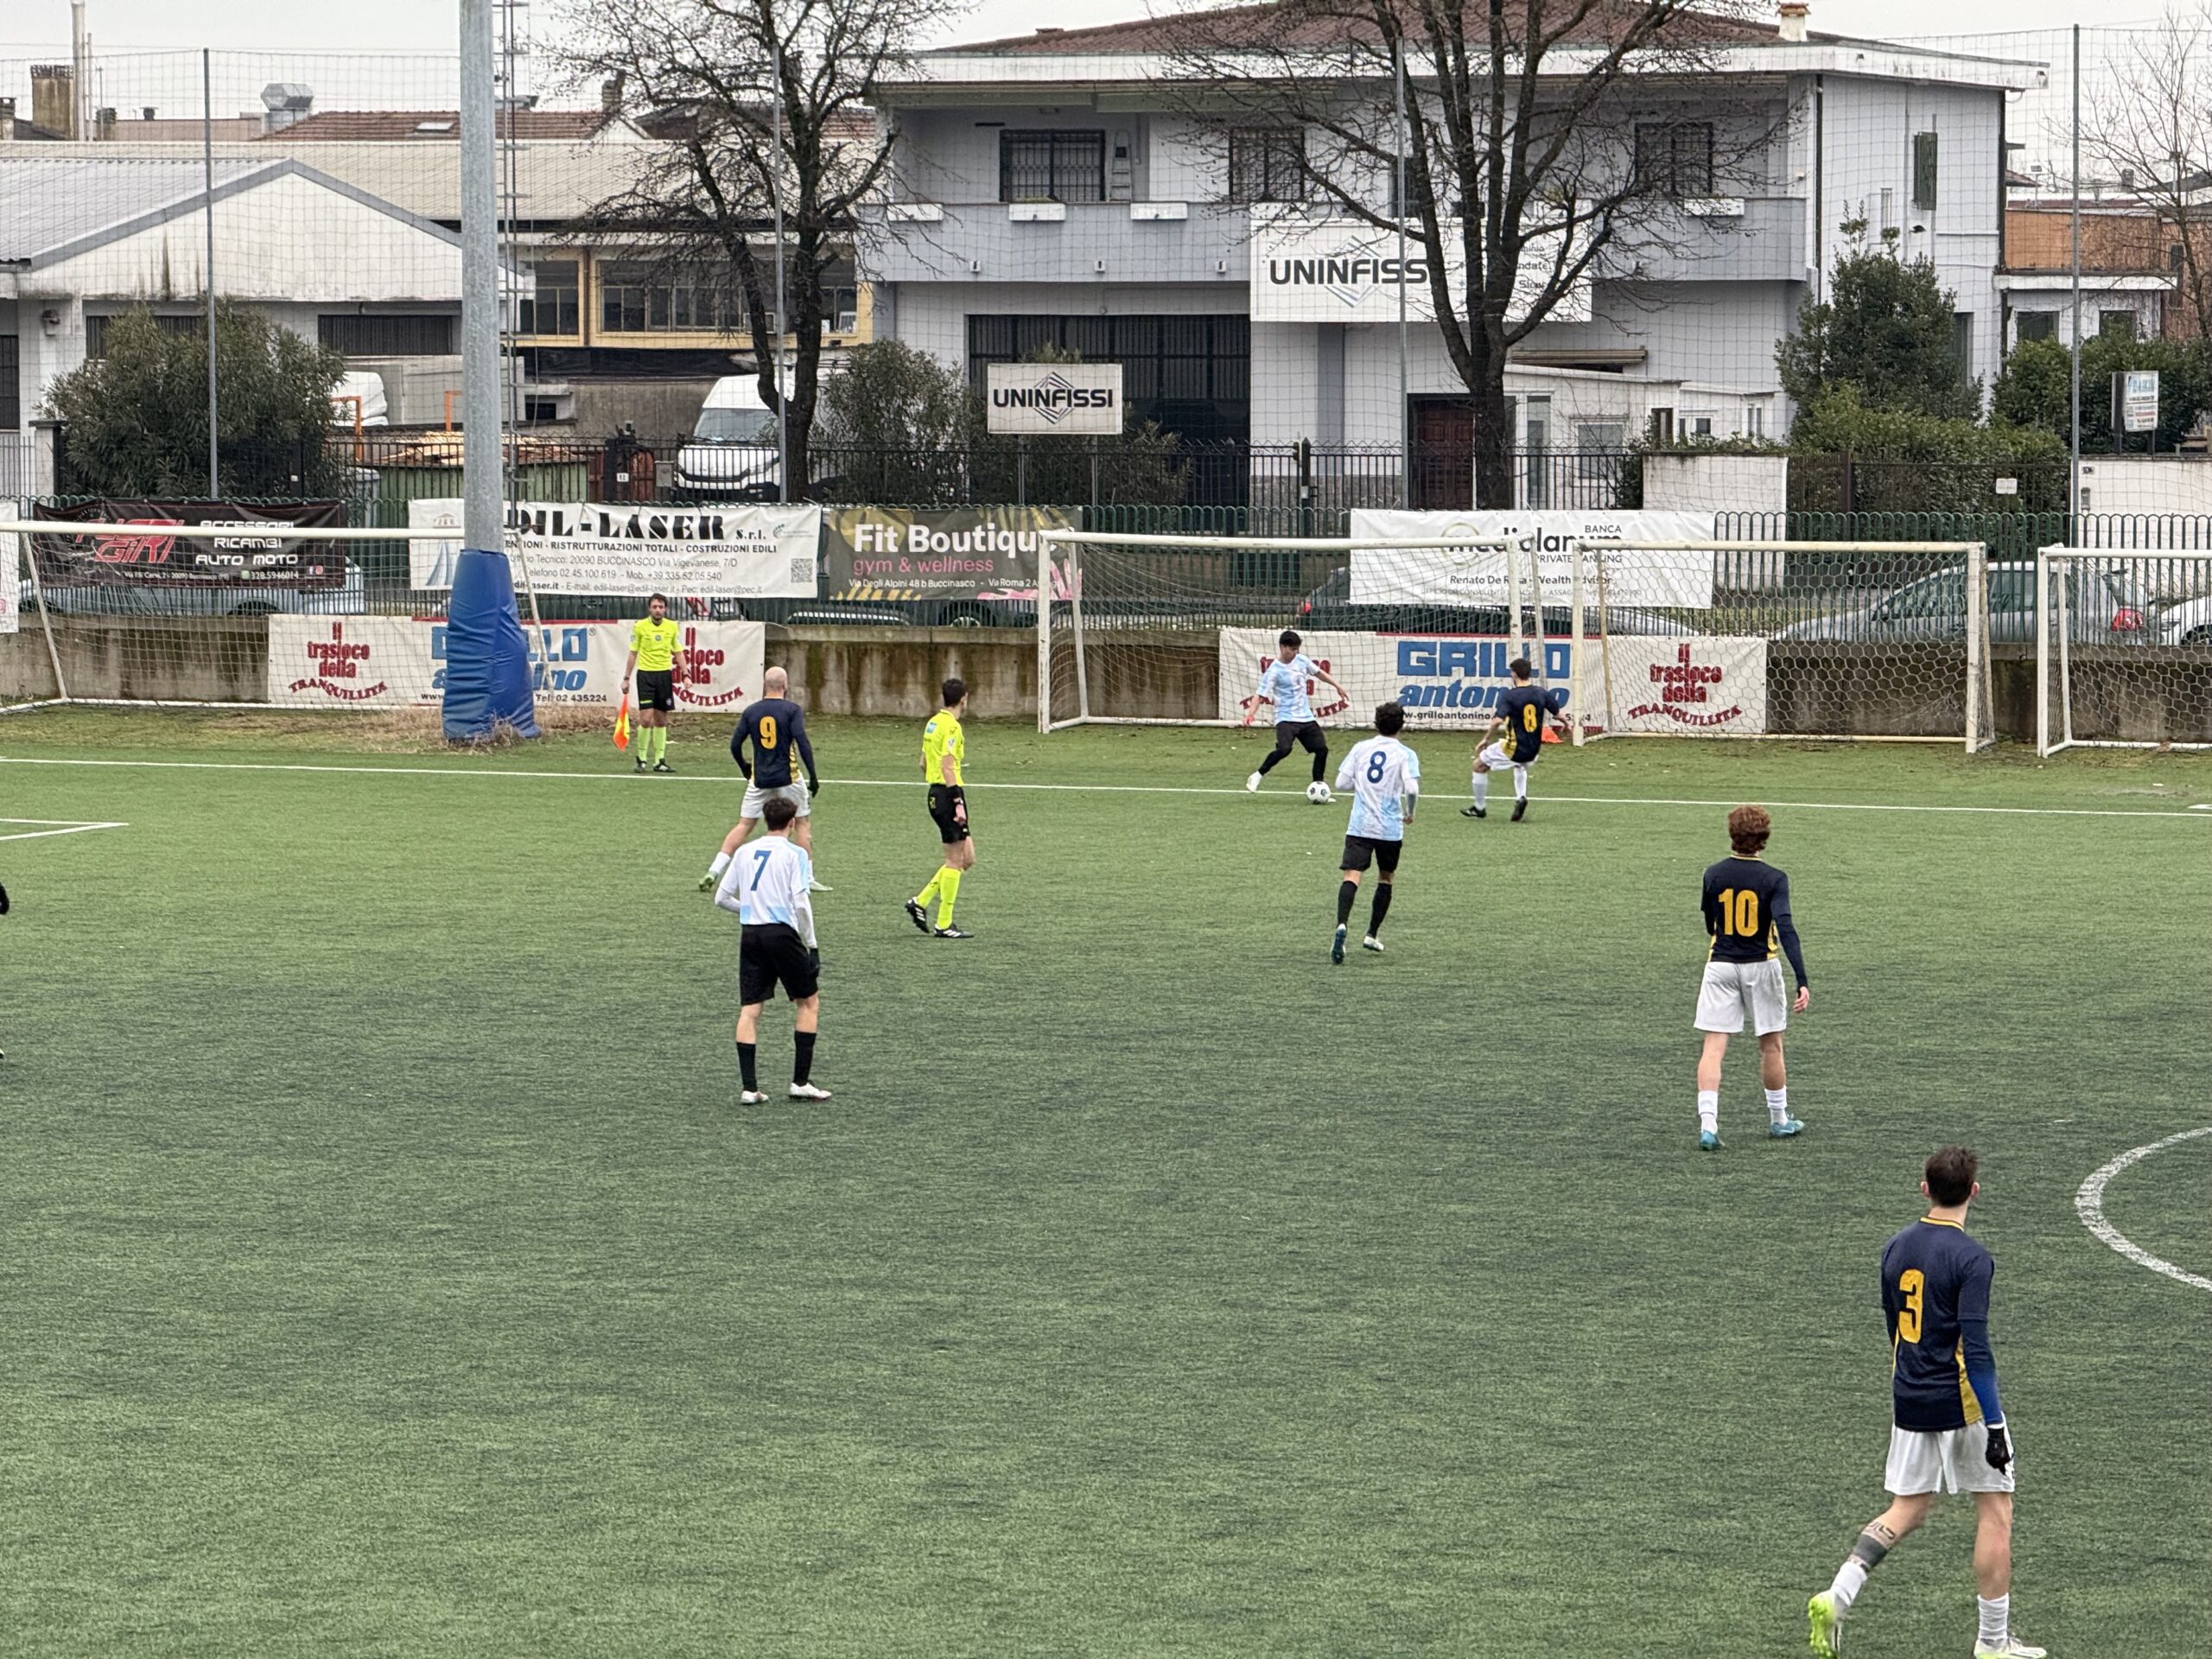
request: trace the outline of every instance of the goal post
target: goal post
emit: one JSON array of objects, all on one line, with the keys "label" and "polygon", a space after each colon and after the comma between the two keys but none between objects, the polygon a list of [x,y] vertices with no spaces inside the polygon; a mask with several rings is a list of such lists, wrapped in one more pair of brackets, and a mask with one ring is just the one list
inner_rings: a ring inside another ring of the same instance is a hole
[{"label": "goal post", "polygon": [[1573,676],[1567,715],[1575,744],[1621,735],[1814,741],[1857,740],[1961,743],[1970,754],[1993,745],[1988,554],[1982,542],[1656,541],[1586,538],[1571,543]]},{"label": "goal post", "polygon": [[2049,756],[2073,747],[2212,750],[2212,551],[2130,550],[2054,545],[2040,550],[2034,563],[2032,592],[2036,744],[2038,755]]},{"label": "goal post", "polygon": [[[1543,632],[1542,588],[1527,538],[1413,538],[1175,536],[1047,530],[1037,616],[1038,726],[1042,733],[1099,723],[1242,726],[1262,667],[1283,629],[1298,631],[1307,655],[1346,688],[1343,697],[1315,681],[1315,715],[1325,725],[1365,727],[1376,702],[1404,701],[1411,724],[1440,728],[1484,722],[1488,706],[1470,701],[1450,663],[1437,668],[1435,641],[1454,657],[1475,651],[1491,677]],[[1436,604],[1438,585],[1463,588],[1470,604]],[[1422,562],[1421,582],[1409,586],[1397,563],[1402,556]],[[1538,671],[1547,679],[1563,677],[1564,657]]]}]

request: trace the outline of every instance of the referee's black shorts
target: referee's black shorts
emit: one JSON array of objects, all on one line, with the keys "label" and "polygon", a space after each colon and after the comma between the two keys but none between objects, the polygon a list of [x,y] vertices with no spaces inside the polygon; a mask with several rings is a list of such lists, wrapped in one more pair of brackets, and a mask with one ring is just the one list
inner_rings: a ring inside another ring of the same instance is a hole
[{"label": "referee's black shorts", "polygon": [[672,670],[648,671],[639,669],[635,675],[637,694],[640,710],[672,711],[675,705]]},{"label": "referee's black shorts", "polygon": [[791,926],[780,923],[742,926],[740,962],[741,1003],[747,1007],[771,1001],[779,982],[793,1002],[816,995],[818,989],[818,972],[814,957]]},{"label": "referee's black shorts", "polygon": [[964,791],[961,786],[938,783],[929,785],[929,814],[939,830],[942,842],[949,846],[969,839],[969,827],[956,811],[956,806],[964,807]]}]

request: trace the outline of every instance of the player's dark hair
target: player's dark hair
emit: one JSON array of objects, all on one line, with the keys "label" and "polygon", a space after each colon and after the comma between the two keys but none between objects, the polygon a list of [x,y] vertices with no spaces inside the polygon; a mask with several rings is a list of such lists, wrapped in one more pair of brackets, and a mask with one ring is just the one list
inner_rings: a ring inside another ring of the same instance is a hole
[{"label": "player's dark hair", "polygon": [[1393,701],[1378,705],[1375,716],[1375,727],[1379,734],[1395,737],[1404,727],[1405,711],[1399,702]]},{"label": "player's dark hair", "polygon": [[780,796],[773,796],[766,800],[761,806],[761,819],[771,832],[787,829],[798,817],[798,809],[793,801]]},{"label": "player's dark hair", "polygon": [[1294,630],[1285,629],[1279,638],[1278,645],[1296,648],[1302,643],[1300,637]]},{"label": "player's dark hair", "polygon": [[1510,665],[1510,671],[1516,678],[1524,680],[1530,678],[1533,674],[1533,664],[1529,658],[1523,657],[1515,659]]},{"label": "player's dark hair", "polygon": [[945,678],[942,684],[943,707],[950,709],[957,706],[968,693],[964,680],[957,677]]},{"label": "player's dark hair", "polygon": [[1923,1172],[1931,1200],[1948,1208],[1966,1203],[1972,1194],[1978,1174],[1978,1157],[1970,1148],[1954,1145],[1940,1148],[1928,1158]]},{"label": "player's dark hair", "polygon": [[1738,855],[1748,856],[1760,852],[1767,843],[1771,831],[1770,817],[1763,807],[1746,804],[1732,810],[1726,821],[1732,850]]},{"label": "player's dark hair", "polygon": [[654,593],[649,596],[647,602],[649,609],[652,603],[658,602],[663,605],[664,608],[669,607],[670,602],[664,594]]}]

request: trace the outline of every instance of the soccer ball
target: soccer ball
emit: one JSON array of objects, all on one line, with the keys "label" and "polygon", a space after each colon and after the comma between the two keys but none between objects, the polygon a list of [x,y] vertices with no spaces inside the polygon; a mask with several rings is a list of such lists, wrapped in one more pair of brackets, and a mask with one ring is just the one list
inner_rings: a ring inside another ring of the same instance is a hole
[{"label": "soccer ball", "polygon": [[1309,803],[1319,805],[1329,804],[1333,799],[1332,791],[1328,785],[1318,780],[1309,784],[1306,791],[1306,798]]}]

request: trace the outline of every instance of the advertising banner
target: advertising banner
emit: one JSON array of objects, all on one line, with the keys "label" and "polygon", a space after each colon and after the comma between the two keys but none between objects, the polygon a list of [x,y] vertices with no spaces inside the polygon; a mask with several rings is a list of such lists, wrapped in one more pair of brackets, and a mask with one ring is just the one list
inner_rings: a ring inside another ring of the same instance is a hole
[{"label": "advertising banner", "polygon": [[[1675,542],[1714,540],[1714,516],[1709,512],[1556,509],[1445,512],[1356,508],[1350,516],[1351,537],[1429,539],[1465,535],[1471,539],[1533,537],[1540,553],[1538,568],[1545,604],[1565,606],[1570,594],[1573,568],[1569,543],[1587,538]],[[1354,604],[1410,604],[1474,607],[1507,604],[1510,591],[1503,549],[1403,549],[1354,547],[1350,555],[1350,600]],[[1713,553],[1592,549],[1587,552],[1586,601],[1599,602],[1598,574],[1603,569],[1605,605],[1706,609],[1713,604],[1715,559]],[[1529,569],[1524,557],[1521,565],[1524,589]]]},{"label": "advertising banner", "polygon": [[[1344,698],[1317,681],[1308,683],[1316,717],[1324,726],[1367,728],[1379,703],[1396,700],[1407,709],[1408,727],[1442,729],[1479,728],[1489,721],[1497,695],[1511,683],[1512,643],[1504,637],[1435,634],[1381,634],[1327,631],[1305,635],[1301,650],[1347,688]],[[1220,718],[1239,721],[1250,709],[1263,666],[1276,658],[1277,630],[1223,629],[1219,646]],[[1571,645],[1562,639],[1545,645],[1543,676],[1554,685],[1567,685],[1572,664]]]},{"label": "advertising banner", "polygon": [[[386,709],[438,705],[443,699],[447,631],[444,619],[370,616],[332,617],[281,614],[270,617],[268,701],[288,706]],[[619,702],[631,631],[627,620],[550,624],[524,630],[531,653],[533,691],[541,706],[601,707],[611,714]],[[734,712],[759,695],[765,656],[765,625],[752,620],[684,623],[674,677],[678,709]]]},{"label": "advertising banner", "polygon": [[[515,559],[518,588],[527,558],[529,582],[540,593],[642,596],[655,593],[702,598],[814,598],[822,509],[813,505],[743,505],[690,507],[651,505],[527,501],[507,504],[506,550]],[[410,543],[410,586],[421,590],[448,590],[461,543],[455,541]],[[460,531],[463,505],[458,498],[426,498],[409,502],[410,527]]]},{"label": "advertising banner", "polygon": [[991,364],[987,366],[987,429],[993,434],[1041,435],[1117,435],[1123,429],[1122,366],[1117,362],[1096,364]]},{"label": "advertising banner", "polygon": [[[342,503],[328,501],[263,505],[225,502],[110,499],[66,505],[35,503],[32,516],[35,519],[115,524],[115,534],[91,536],[38,535],[32,537],[41,579],[48,584],[262,588],[294,591],[338,588],[346,582],[346,556],[342,544],[302,541],[282,533],[288,527],[340,527],[345,523]],[[182,524],[221,526],[235,533],[211,538],[183,538],[162,533],[167,528]]]},{"label": "advertising banner", "polygon": [[[1312,219],[1300,207],[1255,205],[1251,211],[1249,311],[1253,321],[1396,323],[1402,296],[1408,319],[1430,321],[1435,315],[1428,257],[1418,236],[1409,230],[1401,257],[1398,231],[1351,219]],[[1528,315],[1552,265],[1555,238],[1542,238],[1530,245],[1506,316],[1517,321]],[[1465,261],[1459,226],[1452,220],[1442,226],[1447,290],[1455,310],[1465,304]],[[1586,280],[1567,291],[1546,315],[1548,321],[1587,321],[1592,315],[1590,284]]]},{"label": "advertising banner", "polygon": [[1681,638],[1615,635],[1599,651],[1595,641],[1586,643],[1594,659],[1585,669],[1592,683],[1586,694],[1586,724],[1602,727],[1603,711],[1611,708],[1613,730],[1721,734],[1761,734],[1767,730],[1767,641],[1759,638],[1715,636]]},{"label": "advertising banner", "polygon": [[920,510],[874,507],[828,509],[823,520],[825,582],[832,598],[890,600],[953,599],[1033,600],[1042,550],[1041,531],[1070,527],[1067,514],[1051,509],[1013,507]]}]

